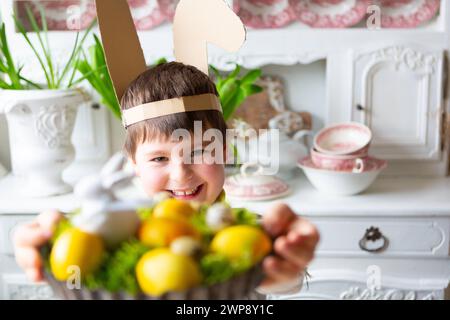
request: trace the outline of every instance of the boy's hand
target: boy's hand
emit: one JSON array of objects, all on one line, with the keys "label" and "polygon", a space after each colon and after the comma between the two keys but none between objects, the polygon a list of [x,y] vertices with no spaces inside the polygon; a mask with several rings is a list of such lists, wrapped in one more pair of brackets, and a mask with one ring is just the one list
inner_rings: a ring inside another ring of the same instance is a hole
[{"label": "boy's hand", "polygon": [[56,211],[48,211],[37,216],[35,220],[29,223],[21,225],[15,230],[13,238],[14,250],[17,263],[25,272],[28,278],[33,281],[42,281],[43,279],[42,269],[43,265],[39,251],[39,247],[45,244],[51,237],[57,223],[63,216],[62,214]]},{"label": "boy's hand", "polygon": [[307,266],[314,256],[314,252],[319,239],[319,233],[315,226],[305,219],[298,216],[285,204],[275,204],[266,214],[263,218],[263,225],[265,229],[274,239],[273,249],[276,255],[266,257],[263,262],[263,266],[266,277],[258,290],[265,293],[289,293],[285,291],[300,290],[301,280],[304,272]]}]

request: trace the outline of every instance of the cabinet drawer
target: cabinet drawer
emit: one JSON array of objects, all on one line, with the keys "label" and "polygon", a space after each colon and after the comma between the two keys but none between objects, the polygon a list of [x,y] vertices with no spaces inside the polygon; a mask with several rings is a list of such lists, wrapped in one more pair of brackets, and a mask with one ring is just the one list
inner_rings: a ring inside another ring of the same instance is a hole
[{"label": "cabinet drawer", "polygon": [[[375,218],[363,217],[359,218],[351,217],[321,217],[319,218],[311,218],[318,228],[321,235],[321,241],[318,247],[317,255],[341,256],[344,255],[365,255],[372,256],[376,255],[391,256],[401,256],[440,257],[448,257],[449,249],[449,227],[450,223],[448,218],[435,218],[431,219],[419,218]],[[368,230],[372,227],[377,228],[380,234],[379,237],[373,237],[375,233],[367,234]]]},{"label": "cabinet drawer", "polygon": [[13,255],[13,246],[12,242],[14,230],[19,224],[25,223],[33,220],[36,215],[5,215],[0,217],[0,254],[6,254]]}]

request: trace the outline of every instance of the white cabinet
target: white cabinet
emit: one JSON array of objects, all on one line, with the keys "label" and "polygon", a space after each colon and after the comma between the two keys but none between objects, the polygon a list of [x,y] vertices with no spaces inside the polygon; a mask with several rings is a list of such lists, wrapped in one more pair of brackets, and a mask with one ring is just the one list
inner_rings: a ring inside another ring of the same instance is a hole
[{"label": "white cabinet", "polygon": [[[448,287],[450,279],[450,259],[449,255],[450,241],[450,178],[431,178],[383,177],[379,179],[365,193],[352,197],[337,197],[325,196],[313,188],[304,176],[290,182],[294,193],[283,199],[297,213],[304,216],[316,225],[320,233],[320,240],[315,257],[308,270],[311,277],[300,292],[287,296],[273,296],[274,299],[431,299],[444,299],[444,289]],[[246,207],[259,213],[265,213],[271,204],[267,202],[254,202],[232,201],[233,207]],[[371,227],[377,228],[380,234],[376,236]]]},{"label": "white cabinet", "polygon": [[441,125],[444,108],[443,101],[443,50],[432,51],[428,49],[410,45],[395,45],[368,52],[359,52],[354,55],[353,98],[352,120],[364,123],[372,129],[374,134],[372,149],[374,155],[389,160],[438,160],[441,155]]}]

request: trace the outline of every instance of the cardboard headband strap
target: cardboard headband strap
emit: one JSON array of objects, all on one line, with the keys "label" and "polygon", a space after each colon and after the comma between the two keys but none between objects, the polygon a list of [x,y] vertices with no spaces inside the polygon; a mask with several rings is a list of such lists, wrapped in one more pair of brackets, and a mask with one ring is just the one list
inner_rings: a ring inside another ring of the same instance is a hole
[{"label": "cardboard headband strap", "polygon": [[201,94],[203,95],[189,96],[158,101],[157,101],[136,106],[122,111],[122,118],[125,129],[131,125],[141,121],[171,114],[194,111],[215,110],[222,112],[222,110],[219,98],[213,94]]}]

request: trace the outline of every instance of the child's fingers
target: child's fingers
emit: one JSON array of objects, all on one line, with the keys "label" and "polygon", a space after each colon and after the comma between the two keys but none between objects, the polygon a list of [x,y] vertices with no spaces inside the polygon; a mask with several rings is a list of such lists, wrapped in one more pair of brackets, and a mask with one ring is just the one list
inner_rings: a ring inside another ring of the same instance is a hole
[{"label": "child's fingers", "polygon": [[54,229],[58,222],[59,221],[64,217],[59,211],[55,210],[48,210],[38,215],[36,219],[37,222],[45,232],[52,233],[53,233]]},{"label": "child's fingers", "polygon": [[294,243],[290,243],[286,236],[284,236],[277,239],[274,244],[275,253],[289,261],[294,264],[301,269],[305,269],[314,256],[314,248],[309,247],[306,245],[301,245]]},{"label": "child's fingers", "polygon": [[17,227],[14,232],[14,240],[13,240],[15,248],[22,247],[38,247],[42,245],[47,242],[51,235],[51,234],[45,232],[37,222],[33,222],[31,223],[22,225]]},{"label": "child's fingers", "polygon": [[275,237],[285,232],[291,223],[297,216],[286,204],[282,203],[277,203],[271,207],[264,216],[262,223],[267,232],[272,236]]},{"label": "child's fingers", "polygon": [[29,280],[33,282],[38,282],[43,280],[43,279],[42,271],[39,269],[30,268],[32,269],[26,269],[25,272],[26,275]]},{"label": "child's fingers", "polygon": [[42,261],[39,252],[35,249],[31,247],[18,247],[15,251],[15,256],[16,260],[20,267],[24,269],[40,269],[42,266]]},{"label": "child's fingers", "polygon": [[300,276],[303,270],[300,269],[295,265],[286,260],[283,260],[277,257],[271,256],[265,258],[263,262],[263,267],[264,271],[269,278],[279,281],[279,282],[290,281]]},{"label": "child's fingers", "polygon": [[320,239],[320,235],[316,227],[312,223],[305,219],[299,217],[294,221],[293,221],[289,228],[288,238],[291,243],[296,243],[304,245],[308,247],[314,248],[318,243]]},{"label": "child's fingers", "polygon": [[275,257],[267,257],[263,262],[263,266],[266,276],[257,289],[258,292],[264,294],[287,294],[300,291],[303,280],[303,270],[285,260]]}]

